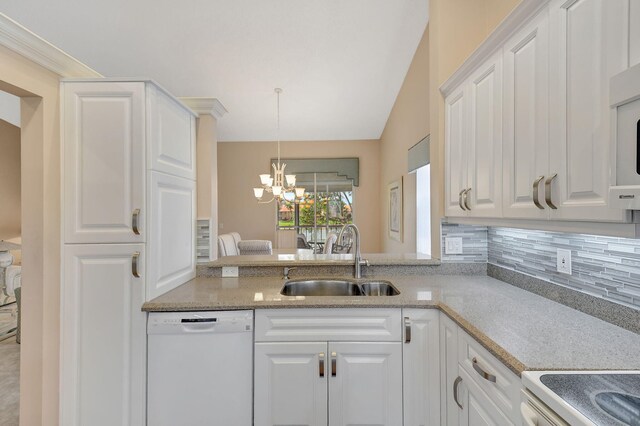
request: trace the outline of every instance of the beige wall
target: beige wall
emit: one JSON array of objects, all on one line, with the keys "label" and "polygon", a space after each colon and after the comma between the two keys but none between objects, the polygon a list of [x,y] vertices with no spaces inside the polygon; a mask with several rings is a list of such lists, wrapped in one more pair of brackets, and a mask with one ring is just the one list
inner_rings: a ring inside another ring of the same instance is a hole
[{"label": "beige wall", "polygon": [[21,200],[20,189],[21,181],[20,152],[21,148],[20,137],[20,128],[0,119],[0,240],[6,240],[20,237],[21,233]]},{"label": "beige wall", "polygon": [[[243,239],[267,239],[275,242],[276,217],[274,203],[258,204],[253,194],[252,188],[259,185],[258,174],[270,172],[269,160],[277,155],[276,143],[254,142],[226,142],[218,144],[218,175],[219,223],[224,227],[217,232],[224,233],[235,231],[239,232]],[[359,157],[360,161],[360,186],[355,188],[354,201],[355,221],[362,233],[362,252],[379,252],[381,247],[379,231],[379,187],[380,183],[379,171],[380,161],[379,140],[363,140],[359,141],[323,141],[281,142],[282,157],[295,158]]]},{"label": "beige wall", "polygon": [[[404,253],[416,253],[416,174],[408,174],[407,151],[429,133],[429,35],[427,27],[418,47],[381,137],[380,146],[381,151],[380,180],[380,232],[383,252]],[[388,232],[388,184],[403,177],[403,195],[404,201],[403,210],[404,220],[403,241],[399,242],[390,238]]]},{"label": "beige wall", "polygon": [[217,122],[216,118],[209,114],[201,114],[197,121],[197,145],[196,149],[197,157],[197,215],[198,219],[209,219],[211,224],[210,237],[213,243],[211,246],[211,259],[217,259],[217,238],[218,206],[217,193],[218,189],[217,172]]},{"label": "beige wall", "polygon": [[440,257],[440,220],[444,214],[444,100],[438,89],[509,13],[521,0],[430,0],[430,14],[429,33],[430,38],[429,61],[430,100],[431,154],[431,180],[432,253],[433,257]]},{"label": "beige wall", "polygon": [[20,371],[20,425],[25,426],[58,425],[60,307],[60,147],[59,76],[0,45],[0,89],[21,97],[22,237],[23,290],[22,295],[22,335]]}]

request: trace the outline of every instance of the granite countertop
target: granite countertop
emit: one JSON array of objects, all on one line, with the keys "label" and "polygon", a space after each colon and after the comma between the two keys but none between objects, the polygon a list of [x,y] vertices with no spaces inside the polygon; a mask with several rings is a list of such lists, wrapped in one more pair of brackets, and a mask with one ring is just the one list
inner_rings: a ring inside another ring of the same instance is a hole
[{"label": "granite countertop", "polygon": [[[350,265],[354,263],[354,254],[313,254],[303,250],[276,250],[273,255],[257,255],[225,256],[214,261],[200,264],[201,265],[212,267],[233,266],[305,266],[330,265]],[[440,265],[441,261],[422,254],[400,254],[371,253],[367,254],[362,254],[362,258],[368,261],[370,265],[411,265],[415,266],[426,265]]]},{"label": "granite countertop", "polygon": [[392,281],[401,292],[400,296],[384,297],[325,297],[281,296],[279,292],[284,280],[278,277],[211,278],[199,277],[145,304],[143,311],[186,311],[276,308],[387,307],[416,307],[441,309],[516,374],[526,370],[640,370],[640,335],[487,276],[454,276],[434,275],[429,276],[411,276],[375,277]]}]

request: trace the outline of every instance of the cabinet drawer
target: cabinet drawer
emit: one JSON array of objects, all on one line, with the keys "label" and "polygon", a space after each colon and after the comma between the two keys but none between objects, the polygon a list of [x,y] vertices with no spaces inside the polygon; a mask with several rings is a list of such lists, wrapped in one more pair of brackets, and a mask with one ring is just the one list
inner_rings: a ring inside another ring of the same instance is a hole
[{"label": "cabinet drawer", "polygon": [[519,415],[519,393],[521,389],[521,380],[497,359],[492,355],[475,340],[465,332],[459,329],[458,338],[458,359],[460,367],[464,369],[472,379],[488,396],[513,422],[517,422]]},{"label": "cabinet drawer", "polygon": [[370,342],[385,341],[401,341],[401,309],[368,309],[286,309],[256,310],[255,319],[255,336],[257,342],[292,341],[366,341]]}]

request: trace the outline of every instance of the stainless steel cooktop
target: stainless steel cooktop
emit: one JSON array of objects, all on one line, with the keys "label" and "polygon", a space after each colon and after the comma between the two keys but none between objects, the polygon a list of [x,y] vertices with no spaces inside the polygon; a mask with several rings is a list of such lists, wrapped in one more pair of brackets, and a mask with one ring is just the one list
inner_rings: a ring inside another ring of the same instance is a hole
[{"label": "stainless steel cooktop", "polygon": [[540,377],[540,381],[563,400],[597,425],[615,425],[640,426],[640,374],[545,374]]}]

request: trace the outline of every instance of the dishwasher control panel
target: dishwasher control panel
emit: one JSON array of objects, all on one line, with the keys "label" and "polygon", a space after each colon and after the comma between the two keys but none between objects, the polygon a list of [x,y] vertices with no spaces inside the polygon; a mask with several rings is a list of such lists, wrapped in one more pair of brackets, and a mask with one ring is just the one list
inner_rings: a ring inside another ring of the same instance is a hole
[{"label": "dishwasher control panel", "polygon": [[249,332],[253,331],[253,311],[213,311],[209,312],[172,312],[150,313],[148,318],[147,329],[147,335],[162,334],[173,334],[194,332],[195,333],[201,332],[218,333],[226,333]]}]

